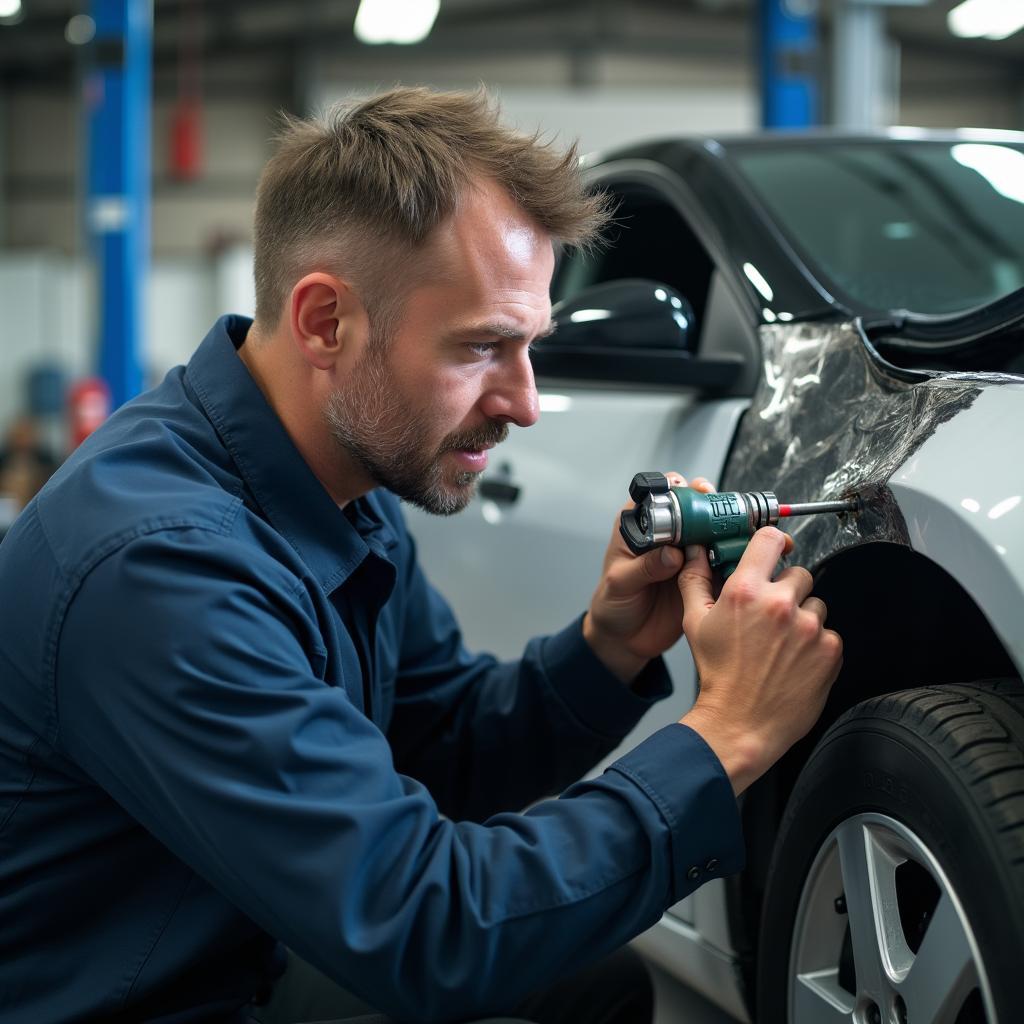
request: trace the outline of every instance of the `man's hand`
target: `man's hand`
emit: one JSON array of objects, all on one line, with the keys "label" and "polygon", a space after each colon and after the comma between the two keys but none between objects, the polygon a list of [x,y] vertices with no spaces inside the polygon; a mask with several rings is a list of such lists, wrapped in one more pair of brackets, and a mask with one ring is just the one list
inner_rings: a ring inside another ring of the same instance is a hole
[{"label": "man's hand", "polygon": [[756,531],[732,576],[726,581],[717,600],[713,595],[711,570],[703,547],[688,548],[679,582],[684,608],[683,624],[701,682],[699,698],[681,722],[701,734],[721,760],[737,795],[770,767],[816,723],[842,662],[842,641],[836,632],[823,628],[827,609],[820,599],[810,596],[814,580],[805,568],[789,567],[772,580],[774,570],[790,539],[772,526]]},{"label": "man's hand", "polygon": [[[641,671],[648,661],[670,648],[682,634],[682,604],[676,578],[683,564],[682,551],[670,546],[664,546],[637,557],[632,554],[621,537],[617,518],[605,557],[601,579],[583,623],[583,636],[605,665],[624,682],[629,682]],[[714,486],[701,476],[688,484],[680,474],[665,473],[671,485],[677,487],[689,486],[706,493],[714,492]],[[632,502],[622,508],[632,508]]]}]

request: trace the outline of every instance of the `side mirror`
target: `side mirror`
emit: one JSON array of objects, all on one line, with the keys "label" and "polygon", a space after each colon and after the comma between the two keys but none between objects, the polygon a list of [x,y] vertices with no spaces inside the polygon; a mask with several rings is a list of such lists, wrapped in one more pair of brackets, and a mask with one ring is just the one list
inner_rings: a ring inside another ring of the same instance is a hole
[{"label": "side mirror", "polygon": [[557,305],[551,310],[556,332],[534,349],[532,357],[536,377],[563,381],[620,384],[645,384],[696,389],[706,393],[726,393],[737,381],[743,368],[741,358],[697,359],[692,350],[695,338],[695,317],[689,302],[671,287],[650,280],[628,279],[598,284]]},{"label": "side mirror", "polygon": [[557,304],[551,312],[557,327],[554,339],[559,345],[594,346],[609,346],[627,349],[646,348],[688,352],[694,335],[695,318],[691,304],[671,287],[644,279],[628,279],[599,284]]}]

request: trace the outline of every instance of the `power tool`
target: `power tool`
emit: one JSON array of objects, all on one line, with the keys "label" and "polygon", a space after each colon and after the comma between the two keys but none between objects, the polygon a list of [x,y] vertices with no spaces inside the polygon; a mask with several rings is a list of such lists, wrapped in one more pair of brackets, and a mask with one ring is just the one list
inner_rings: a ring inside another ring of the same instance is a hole
[{"label": "power tool", "polygon": [[621,513],[620,532],[629,549],[637,556],[666,544],[681,548],[698,543],[708,549],[709,563],[727,577],[733,572],[755,530],[777,524],[781,518],[828,513],[840,514],[857,512],[860,504],[856,498],[795,504],[781,504],[773,491],[704,493],[688,487],[673,487],[663,473],[643,472],[635,475],[629,487],[629,494],[636,506]]}]

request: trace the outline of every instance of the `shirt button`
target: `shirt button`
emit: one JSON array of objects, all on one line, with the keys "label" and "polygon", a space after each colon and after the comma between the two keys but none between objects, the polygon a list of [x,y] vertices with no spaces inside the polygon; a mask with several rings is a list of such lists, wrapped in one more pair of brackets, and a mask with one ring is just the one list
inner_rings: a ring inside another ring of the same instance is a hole
[{"label": "shirt button", "polygon": [[718,860],[712,857],[705,866],[705,870],[709,872],[713,872],[717,869],[718,865]]},{"label": "shirt button", "polygon": [[696,866],[692,866],[687,873],[687,877],[691,880],[696,880],[700,875],[700,869]]}]

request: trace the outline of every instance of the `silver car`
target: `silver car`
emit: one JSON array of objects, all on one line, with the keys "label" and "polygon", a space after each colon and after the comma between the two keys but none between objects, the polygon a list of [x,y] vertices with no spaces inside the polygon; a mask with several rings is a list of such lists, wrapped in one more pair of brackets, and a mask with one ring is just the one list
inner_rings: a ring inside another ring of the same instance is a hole
[{"label": "silver car", "polygon": [[[551,293],[558,329],[534,353],[543,417],[501,447],[473,505],[455,520],[408,514],[427,572],[456,608],[469,646],[516,658],[528,637],[560,627],[587,605],[614,518],[636,471],[671,469],[708,478],[727,490],[772,490],[788,502],[857,496],[860,513],[787,521],[797,544],[791,560],[809,568],[845,645],[845,665],[818,726],[741,798],[748,866],[741,876],[708,882],[636,941],[649,957],[742,1021],[802,1024],[1014,1024],[1024,1019],[1021,970],[1024,931],[1024,135],[904,131],[885,135],[662,140],[587,159],[589,179],[617,199],[616,223],[602,252],[561,257]],[[622,751],[687,711],[699,683],[683,642],[666,655],[676,689],[625,741]]]}]

